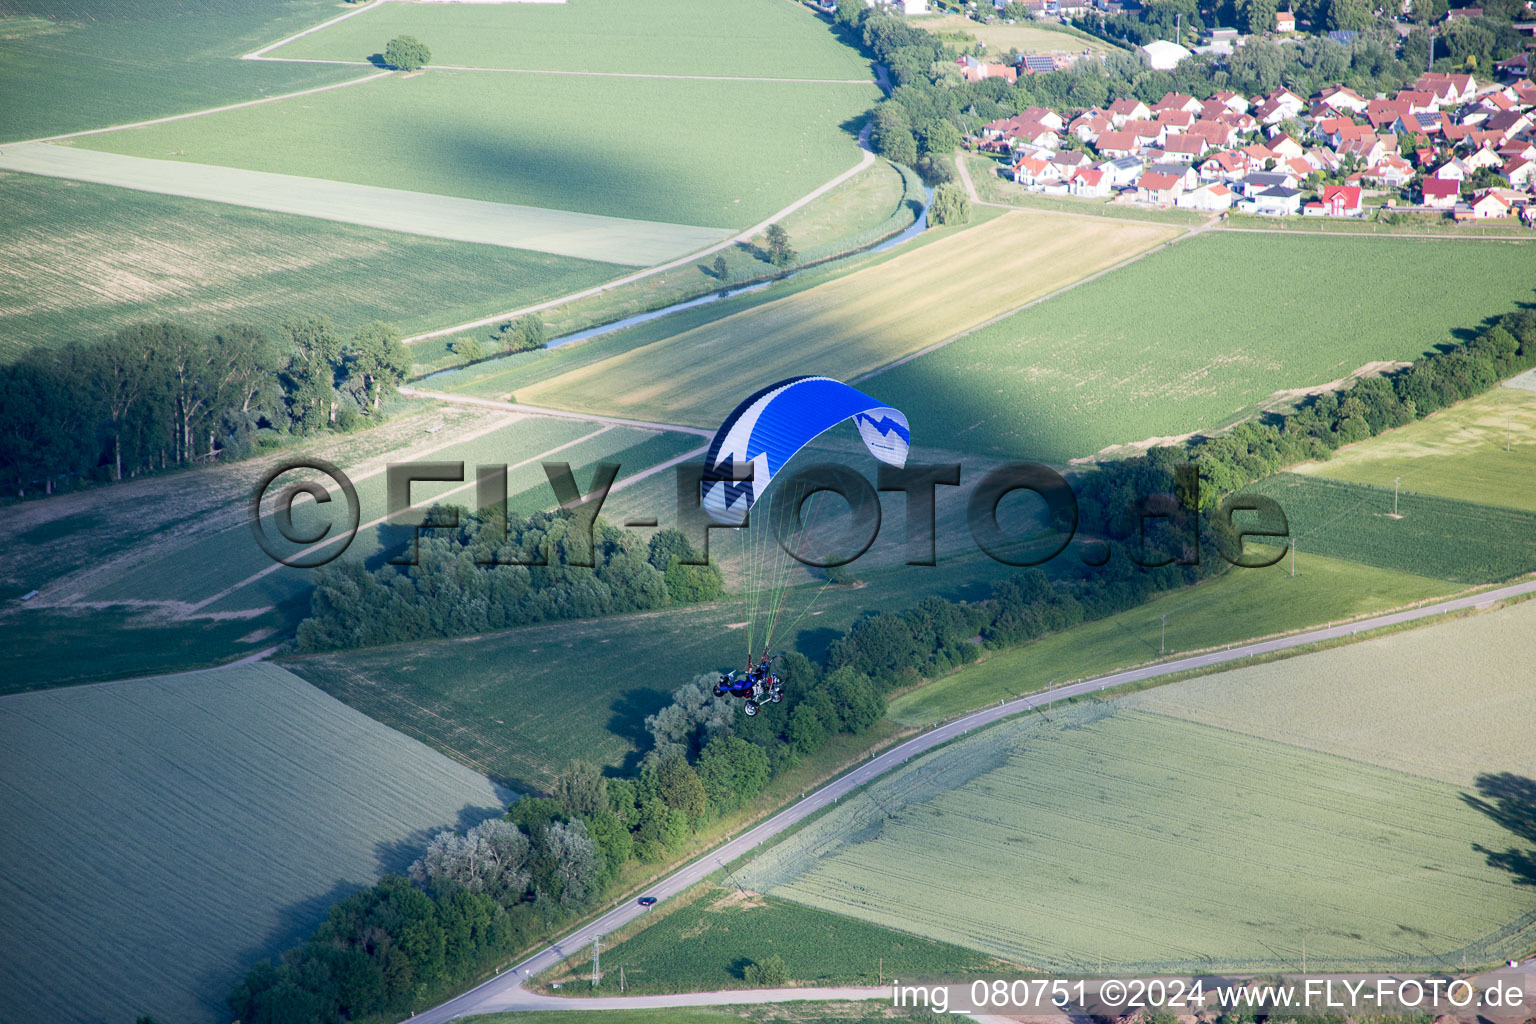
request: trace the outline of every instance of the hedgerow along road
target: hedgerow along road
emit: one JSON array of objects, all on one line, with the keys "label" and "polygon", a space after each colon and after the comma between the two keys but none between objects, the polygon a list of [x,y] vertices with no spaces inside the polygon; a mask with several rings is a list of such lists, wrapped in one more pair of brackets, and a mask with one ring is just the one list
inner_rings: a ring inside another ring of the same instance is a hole
[{"label": "hedgerow along road", "polygon": [[[1302,647],[1456,612],[1488,608],[1498,602],[1536,592],[1536,578],[1523,582],[1419,607],[1283,637],[1136,668],[1065,685],[983,709],[938,726],[877,755],[738,836],[693,861],[645,891],[659,900],[675,896],[768,840],[912,758],[977,729],[1050,704],[1138,682]],[[540,995],[523,989],[524,982],[588,947],[597,939],[647,912],[633,900],[628,900],[489,981],[412,1019],[415,1024],[439,1024],[475,1014],[523,1010],[637,1009],[830,999],[872,999],[889,995],[888,987],[790,988],[625,997],[571,998]]]}]

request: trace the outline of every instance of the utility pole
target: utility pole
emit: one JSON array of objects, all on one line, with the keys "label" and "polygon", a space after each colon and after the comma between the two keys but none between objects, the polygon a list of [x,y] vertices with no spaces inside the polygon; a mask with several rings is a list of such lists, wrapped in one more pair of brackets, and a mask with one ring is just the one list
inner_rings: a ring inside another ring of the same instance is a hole
[{"label": "utility pole", "polygon": [[1306,974],[1306,958],[1305,939],[1303,935],[1301,942],[1302,973]]},{"label": "utility pole", "polygon": [[1295,541],[1292,537],[1290,545],[1290,577],[1294,579],[1295,573]]},{"label": "utility pole", "polygon": [[601,935],[595,935],[593,942],[592,964],[593,964],[591,984],[592,988],[596,988],[599,982],[600,966]]},{"label": "utility pole", "polygon": [[1395,518],[1398,514],[1398,487],[1400,480],[1400,476],[1394,478],[1394,497],[1393,514]]},{"label": "utility pole", "polygon": [[621,964],[620,976],[621,990],[621,994],[623,994],[625,990],[625,982],[624,965]]},{"label": "utility pole", "polygon": [[1162,613],[1160,617],[1161,621],[1160,655],[1166,654],[1166,625],[1167,613]]}]

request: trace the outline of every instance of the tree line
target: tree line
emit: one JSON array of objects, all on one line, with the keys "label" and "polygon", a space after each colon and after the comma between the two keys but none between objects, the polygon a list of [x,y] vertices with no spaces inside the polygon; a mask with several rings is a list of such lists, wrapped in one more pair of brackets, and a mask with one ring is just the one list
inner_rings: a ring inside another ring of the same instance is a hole
[{"label": "tree line", "polygon": [[[590,547],[567,513],[553,511],[509,519],[501,511],[452,509],[460,525],[423,532],[415,545],[415,565],[385,564],[371,571],[360,561],[335,561],[317,572],[310,613],[297,630],[300,651],[336,650],[417,640],[461,636],[541,622],[619,614],[711,600],[721,593],[723,582],[719,567],[685,564],[696,557],[686,537],[672,528],[660,531],[648,542],[599,518],[593,525]],[[429,510],[427,522],[448,522],[448,509]]]},{"label": "tree line", "polygon": [[[862,617],[830,644],[821,661],[790,651],[780,663],[786,698],[774,713],[745,716],[740,700],[713,696],[714,673],[700,676],[673,691],[671,703],[644,721],[652,744],[632,776],[607,778],[596,765],[573,760],[545,796],[524,796],[500,819],[436,836],[405,876],[391,876],[337,904],[307,942],[251,970],[230,997],[230,1008],[244,1024],[326,1024],[423,1007],[609,897],[628,861],[660,863],[677,854],[702,827],[751,803],[779,776],[820,751],[839,734],[862,735],[884,716],[887,694],[973,662],[986,650],[1007,648],[1142,604],[1157,592],[1226,571],[1222,558],[1192,559],[1191,545],[1232,547],[1231,531],[1209,510],[1222,496],[1296,461],[1315,458],[1487,390],[1500,380],[1536,365],[1536,312],[1521,310],[1487,323],[1467,344],[1446,346],[1402,369],[1315,397],[1292,414],[1097,467],[1074,479],[1084,533],[1108,549],[1102,567],[1079,567],[1053,579],[1035,567],[996,583],[984,602],[955,602],[934,596],[907,610]],[[688,541],[665,530],[648,550],[647,567],[676,567]],[[1149,494],[1169,494],[1156,519],[1145,520]],[[524,541],[555,519],[532,517]],[[754,976],[778,978],[777,966],[764,961]],[[1198,470],[1199,495],[1190,492],[1189,463]]]},{"label": "tree line", "polygon": [[91,481],[113,481],[216,457],[242,458],[285,435],[354,427],[375,416],[409,371],[410,359],[394,326],[374,321],[347,338],[324,316],[287,320],[276,336],[252,326],[232,326],[212,331],[166,322],[135,325],[93,342],[31,352],[16,363],[0,368],[0,485],[20,496]]}]

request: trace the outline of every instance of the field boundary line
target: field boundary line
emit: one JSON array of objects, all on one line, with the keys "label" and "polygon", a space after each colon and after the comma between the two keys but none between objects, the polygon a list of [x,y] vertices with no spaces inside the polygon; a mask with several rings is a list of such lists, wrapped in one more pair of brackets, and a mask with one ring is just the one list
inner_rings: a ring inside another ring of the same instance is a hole
[{"label": "field boundary line", "polygon": [[403,341],[408,345],[435,338],[475,329],[587,298],[703,258],[750,239],[773,223],[789,215],[875,163],[875,156],[869,144],[871,125],[867,124],[860,131],[858,142],[861,153],[859,161],[853,166],[762,221],[709,247],[660,265],[632,273],[605,283],[536,304],[468,322],[407,337]]},{"label": "field boundary line", "polygon": [[[1020,305],[890,362],[850,378],[849,383],[856,384],[931,353],[1026,310],[1123,268],[1175,244],[1208,230],[1209,225],[1202,225],[1155,244],[1122,260]],[[1022,210],[1010,206],[1009,210]],[[1141,225],[1147,222],[1133,222]]]},{"label": "field boundary line", "polygon": [[713,439],[713,432],[701,428],[608,416],[598,414],[568,411],[443,392],[426,390],[404,385],[397,390],[400,394],[409,397],[429,398],[455,404],[556,418],[573,419],[616,426],[663,432],[684,433]]},{"label": "field boundary line", "polygon": [[[284,567],[283,563],[273,561],[271,565],[227,588],[190,606],[189,615],[209,606]],[[589,433],[545,451],[506,468],[506,474],[598,436],[614,429],[614,424],[606,424]],[[321,550],[341,540],[344,535],[337,535],[318,542],[291,556],[298,559]],[[478,486],[478,480],[471,479],[434,497],[432,501],[436,503],[451,496]],[[391,514],[387,513],[366,523],[360,524],[357,533],[386,523]]]},{"label": "field boundary line", "polygon": [[363,77],[287,93],[147,120],[25,140],[11,140],[0,144],[7,145],[23,145],[37,143],[47,143],[156,125],[296,98],[369,82],[395,73],[386,69]]},{"label": "field boundary line", "polygon": [[[1407,611],[1380,615],[1349,625],[1334,626],[1135,669],[1119,671],[1013,699],[936,726],[872,756],[844,774],[690,862],[648,889],[661,899],[677,894],[712,873],[721,862],[733,861],[848,794],[921,754],[1006,718],[1035,712],[1039,707],[1154,678],[1240,661],[1246,658],[1335,639],[1347,639],[1360,632],[1422,620],[1536,592],[1536,577],[1521,582]],[[493,978],[416,1016],[420,1024],[441,1024],[471,1014],[524,1009],[608,1009],[697,1005],[725,1005],[743,1002],[742,992],[695,993],[649,997],[575,998],[540,996],[522,989],[523,981],[563,961],[573,951],[641,915],[645,910],[628,899]],[[754,1002],[804,1000],[813,989],[756,990]]]},{"label": "field boundary line", "polygon": [[1407,238],[1440,241],[1504,242],[1528,244],[1536,241],[1536,231],[1526,237],[1514,235],[1468,235],[1394,232],[1342,231],[1271,228],[1252,228],[1221,226],[1213,229],[1225,233],[1250,233],[1307,237],[1379,238],[1393,239]]},{"label": "field boundary line", "polygon": [[388,0],[371,0],[373,1],[296,33],[241,56],[241,60],[269,60],[262,56],[269,51],[353,17],[383,5]]},{"label": "field boundary line", "polygon": [[[559,69],[503,68],[433,63],[425,66],[424,70],[445,70],[487,73],[672,80],[691,81],[814,84],[872,86],[873,82],[866,79],[834,79],[745,76],[689,75],[631,72],[583,71]],[[345,66],[380,67],[369,61],[316,58],[295,58],[246,56],[240,59],[268,62],[314,64]]]},{"label": "field boundary line", "polygon": [[[469,443],[519,421],[517,417],[509,417],[442,440],[435,439],[424,449],[407,448],[404,452],[397,451],[367,457],[348,467],[350,478],[356,483],[368,480],[384,472],[389,462],[405,456],[419,461],[455,445]],[[91,582],[97,572],[118,569],[124,572],[141,567],[147,562],[141,561],[125,564],[108,560],[104,565],[78,570],[40,588],[43,592],[35,601],[38,607],[83,607],[92,603],[84,599],[99,586]],[[224,515],[242,516],[227,526],[218,524],[226,520],[208,520],[212,533],[238,527],[243,518],[243,497],[231,500]],[[299,451],[281,449],[264,462],[267,468],[275,467],[285,460],[316,453],[314,449],[302,446]],[[55,588],[66,587],[73,589],[71,593],[55,599],[50,596]],[[188,535],[190,539],[213,535],[198,532]],[[186,602],[160,602],[170,608]]]}]

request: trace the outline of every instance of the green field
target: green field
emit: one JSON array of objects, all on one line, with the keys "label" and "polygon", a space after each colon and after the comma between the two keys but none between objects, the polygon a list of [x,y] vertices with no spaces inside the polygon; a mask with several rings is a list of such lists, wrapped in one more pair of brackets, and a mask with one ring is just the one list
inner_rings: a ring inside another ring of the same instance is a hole
[{"label": "green field", "polygon": [[[916,172],[878,160],[869,167],[780,220],[803,261],[828,260],[818,266],[804,269],[767,287],[648,321],[651,341],[683,329],[685,323],[704,322],[726,315],[733,307],[756,305],[780,296],[788,289],[802,290],[831,273],[847,272],[863,254],[841,255],[868,246],[911,227],[922,208],[924,186]],[[736,244],[707,259],[640,279],[539,312],[553,337],[614,323],[630,316],[719,293],[724,282],[732,287],[769,278],[781,272],[768,260],[761,236],[748,245]],[[578,346],[520,354],[472,366],[453,376],[459,380],[540,362],[545,378],[558,372],[550,359],[595,361],[603,341],[595,338]],[[463,360],[451,348],[457,340],[472,335],[483,347],[492,344],[494,327],[481,327],[455,335],[441,336],[412,345],[412,355],[420,371],[458,366]],[[632,327],[609,339],[627,348],[639,343],[640,329]],[[723,283],[713,264],[717,256],[726,259],[727,277]]]},{"label": "green field", "polygon": [[1511,507],[1536,513],[1536,392],[1519,388],[1500,387],[1406,426],[1339,450],[1328,461],[1297,466],[1293,473],[1390,489],[1396,477],[1405,492]]},{"label": "green field", "polygon": [[1126,698],[1129,706],[1359,760],[1469,788],[1479,773],[1509,772],[1536,779],[1536,744],[1532,744],[1531,711],[1536,692],[1529,666],[1536,655],[1536,602],[1528,601],[1508,608],[1328,650],[1305,657],[1252,666],[1148,690]]},{"label": "green field", "polygon": [[[656,923],[603,952],[604,977],[601,994],[616,993],[619,967],[623,965],[627,992],[638,994],[717,990],[747,987],[742,968],[776,953],[785,960],[791,981],[801,985],[874,985],[897,976],[908,982],[1017,970],[1014,966],[954,945],[898,933],[857,920],[778,899],[724,886],[708,890],[690,904],[671,910]],[[541,978],[542,984],[551,981],[581,982],[581,964],[573,963],[569,972],[554,972]]]},{"label": "green field", "polygon": [[[1471,964],[1524,952],[1511,931],[1536,916],[1536,894],[1487,862],[1474,843],[1502,851],[1515,837],[1463,801],[1457,787],[1326,754],[1144,712],[1093,704],[1014,720],[927,755],[848,800],[736,872],[743,885],[809,905],[1058,971],[1295,970],[1304,944],[1310,970],[1449,969],[1465,950]],[[1528,733],[1532,704],[1521,708]]]},{"label": "green field", "polygon": [[223,1000],[239,975],[259,958],[274,955],[318,925],[329,904],[387,871],[402,871],[435,829],[471,823],[498,811],[507,795],[457,764],[344,706],[275,666],[253,666],[0,698],[0,738],[7,752],[0,775],[7,797],[7,826],[0,842],[0,893],[9,921],[0,938],[0,978],[8,1019],[64,1023],[131,1020],[140,1012],[174,1022],[227,1021]]},{"label": "green field", "polygon": [[1398,517],[1393,518],[1393,490],[1282,472],[1243,489],[1247,492],[1273,497],[1285,511],[1297,549],[1467,584],[1498,582],[1536,570],[1536,513],[1420,494],[1400,494],[1397,505]]},{"label": "green field", "polygon": [[103,127],[274,95],[358,77],[361,69],[310,64],[245,62],[234,57],[336,15],[337,7],[331,0],[215,0],[172,4],[157,0],[6,0],[0,7],[0,95],[9,99],[0,106],[0,142]]},{"label": "green field", "polygon": [[[1290,391],[1338,380],[1375,361],[1411,360],[1461,330],[1530,299],[1536,273],[1536,245],[1497,242],[1211,234],[1180,243],[870,380],[869,389],[907,414],[917,432],[923,422],[962,424],[971,449],[1053,462],[1092,455],[1106,447],[1218,428],[1268,402],[1284,403]],[[1436,288],[1404,302],[1403,268],[1429,263],[1439,268]]]},{"label": "green field", "polygon": [[646,220],[726,228],[752,225],[855,164],[858,156],[853,137],[878,92],[872,85],[728,82],[700,82],[655,78],[497,74],[439,69],[416,76],[393,76],[361,86],[149,127],[81,138],[76,145],[149,158],[169,158],[486,200]]},{"label": "green field", "polygon": [[[1000,653],[893,699],[889,715],[902,725],[919,726],[1055,684],[1101,675],[1158,659],[1161,649],[1173,656],[1320,625],[1448,594],[1457,589],[1447,582],[1305,552],[1298,556],[1295,577],[1290,576],[1288,562],[1264,569],[1235,569],[1194,586],[1167,592],[1145,605]],[[1164,636],[1162,615],[1168,617]]]},{"label": "green field", "polygon": [[982,24],[966,16],[948,14],[914,20],[913,24],[931,33],[946,36],[968,36],[983,43],[991,55],[1005,55],[1011,50],[1027,53],[1041,53],[1060,52],[1079,53],[1087,49],[1098,55],[1118,48],[1113,45],[1083,32],[1066,27],[1048,26],[1027,21],[1008,24],[999,19],[990,24]]},{"label": "green field", "polygon": [[695,76],[870,80],[869,63],[835,37],[828,24],[806,9],[780,0],[739,0],[727,6],[703,0],[583,0],[566,4],[446,5],[386,4],[268,52],[267,57],[368,61],[380,52],[386,39],[411,33],[429,45],[434,64],[505,69]]},{"label": "green field", "polygon": [[[630,767],[651,742],[642,721],[670,702],[670,692],[702,673],[736,667],[743,658],[747,615],[739,598],[707,606],[526,627],[488,635],[286,659],[285,667],[369,716],[418,739],[515,788],[545,789],[573,756],[611,767]],[[817,656],[863,612],[902,609],[934,592],[956,598],[984,598],[999,570],[987,559],[896,571],[872,576],[861,586],[828,587],[818,598],[813,587],[792,594],[789,614],[805,616],[775,645]]]},{"label": "green field", "polygon": [[[656,417],[666,421],[715,426],[736,401],[765,382],[795,374],[819,373],[843,380],[875,368],[1000,314],[1172,237],[1173,230],[1159,226],[1060,220],[1016,211],[794,295],[518,390],[518,400],[544,405]],[[927,435],[913,417],[918,442],[970,448],[972,435],[965,419],[948,410],[929,419]],[[475,384],[480,394],[495,381],[486,377]],[[744,361],[740,354],[750,346],[753,358]],[[950,427],[940,441],[940,423]]]},{"label": "green field", "polygon": [[[255,479],[281,456],[169,477],[154,478],[20,506],[3,521],[3,532],[19,554],[3,583],[12,595],[41,587],[38,599],[6,609],[4,623],[26,641],[10,645],[1,663],[6,689],[24,689],[208,664],[257,651],[287,639],[308,610],[311,572],[278,566],[256,544],[246,519],[246,503]],[[465,462],[465,483],[415,484],[411,498],[419,505],[438,500],[473,505],[475,465],[509,464],[509,503],[524,514],[555,504],[540,460],[568,461],[584,485],[595,462],[616,459],[623,468],[619,479],[698,446],[694,437],[453,407],[434,415],[429,408],[354,437],[320,440],[283,455],[318,454],[343,466],[358,489],[361,530],[344,557],[380,562],[406,542],[410,531],[377,523],[386,514],[384,465],[414,458]],[[295,509],[300,530],[307,527],[306,506]]]},{"label": "green field", "polygon": [[27,350],[105,334],[131,323],[163,318],[212,328],[236,321],[274,328],[286,317],[327,314],[345,331],[375,319],[391,320],[408,333],[491,314],[591,286],[626,272],[618,266],[495,246],[467,244],[65,180],[0,172],[0,359],[13,359]]}]

